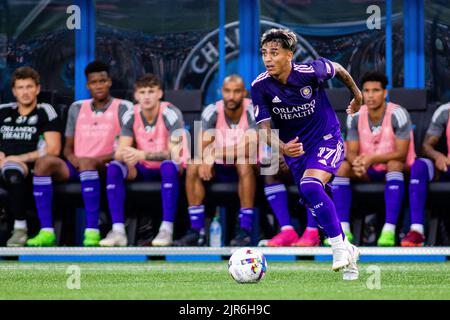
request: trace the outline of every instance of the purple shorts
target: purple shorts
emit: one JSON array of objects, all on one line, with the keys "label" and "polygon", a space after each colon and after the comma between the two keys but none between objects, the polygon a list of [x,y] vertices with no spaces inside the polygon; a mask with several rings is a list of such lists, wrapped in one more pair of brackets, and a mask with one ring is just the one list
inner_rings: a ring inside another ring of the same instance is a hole
[{"label": "purple shorts", "polygon": [[217,182],[221,182],[225,183],[230,182],[238,182],[239,180],[236,168],[236,166],[232,165],[226,165],[214,163],[214,176],[212,180],[212,181]]},{"label": "purple shorts", "polygon": [[325,171],[335,175],[337,172],[344,158],[344,146],[342,138],[340,137],[333,137],[327,140],[323,140],[300,157],[294,158],[284,156],[285,160],[293,175],[297,185],[303,176],[304,172],[308,169],[317,169]]},{"label": "purple shorts", "polygon": [[138,162],[135,166],[137,170],[137,175],[135,181],[161,181],[161,178],[160,169],[150,169],[139,163]]},{"label": "purple shorts", "polygon": [[68,181],[75,182],[75,181],[79,181],[79,171],[74,167],[70,161],[66,160],[64,160],[69,171],[69,177]]},{"label": "purple shorts", "polygon": [[384,170],[378,171],[373,169],[373,167],[370,167],[367,171],[367,175],[368,175],[371,182],[384,182],[386,175],[387,172]]}]

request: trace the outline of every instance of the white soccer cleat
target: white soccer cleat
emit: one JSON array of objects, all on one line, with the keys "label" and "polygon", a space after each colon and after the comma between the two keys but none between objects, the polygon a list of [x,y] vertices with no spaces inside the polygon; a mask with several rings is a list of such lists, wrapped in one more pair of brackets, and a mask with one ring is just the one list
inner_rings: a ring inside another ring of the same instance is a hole
[{"label": "white soccer cleat", "polygon": [[348,247],[348,250],[350,254],[351,258],[351,262],[348,266],[343,269],[343,280],[357,280],[359,276],[359,273],[357,263],[360,254],[359,249],[355,246],[350,244]]},{"label": "white soccer cleat", "polygon": [[344,268],[348,266],[352,261],[351,260],[351,255],[349,250],[345,247],[345,246],[337,248],[333,248],[333,259],[332,270],[335,271],[339,271]]},{"label": "white soccer cleat", "polygon": [[153,239],[152,244],[152,246],[162,247],[167,246],[171,246],[173,242],[173,234],[169,231],[165,229],[160,229],[160,230],[157,236]]},{"label": "white soccer cleat", "polygon": [[105,247],[126,246],[127,246],[127,238],[125,234],[121,232],[111,230],[104,239],[100,240],[99,245]]}]

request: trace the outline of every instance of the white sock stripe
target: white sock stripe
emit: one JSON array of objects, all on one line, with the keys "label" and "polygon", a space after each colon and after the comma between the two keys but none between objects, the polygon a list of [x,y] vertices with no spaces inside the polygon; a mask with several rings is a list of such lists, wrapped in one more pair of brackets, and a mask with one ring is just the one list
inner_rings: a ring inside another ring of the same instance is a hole
[{"label": "white sock stripe", "polygon": [[50,177],[33,177],[33,184],[36,185],[51,185],[52,183],[52,178]]},{"label": "white sock stripe", "polygon": [[99,179],[99,176],[98,175],[94,176],[96,175],[80,175],[80,181],[84,181],[97,180]]},{"label": "white sock stripe", "polygon": [[92,179],[97,179],[100,177],[97,175],[80,175],[80,179],[85,179],[83,180],[89,179],[87,180]]},{"label": "white sock stripe", "polygon": [[198,209],[196,210],[190,210],[189,213],[190,215],[194,215],[202,213],[204,213],[204,210],[202,209]]},{"label": "white sock stripe", "polygon": [[332,183],[332,185],[350,185],[350,178],[342,177],[335,177]]},{"label": "white sock stripe", "polygon": [[403,181],[404,180],[404,176],[403,173],[394,171],[392,172],[388,172],[386,175],[386,181],[399,180]]},{"label": "white sock stripe", "polygon": [[323,184],[322,183],[318,181],[310,180],[304,181],[302,180],[300,184],[313,183],[318,184],[323,187]]},{"label": "white sock stripe", "polygon": [[282,192],[286,192],[286,187],[283,185],[279,185],[281,186],[267,187],[264,188],[265,194],[265,195],[269,195]]},{"label": "white sock stripe", "polygon": [[16,163],[10,162],[6,162],[2,168],[1,171],[1,172],[4,176],[4,173],[8,170],[16,170],[23,174],[24,175],[25,173],[21,165],[20,165]]},{"label": "white sock stripe", "polygon": [[98,176],[98,172],[96,171],[84,171],[80,173],[80,176]]},{"label": "white sock stripe", "polygon": [[197,206],[189,207],[188,210],[189,214],[195,214],[204,213],[204,207],[203,205],[201,206]]}]

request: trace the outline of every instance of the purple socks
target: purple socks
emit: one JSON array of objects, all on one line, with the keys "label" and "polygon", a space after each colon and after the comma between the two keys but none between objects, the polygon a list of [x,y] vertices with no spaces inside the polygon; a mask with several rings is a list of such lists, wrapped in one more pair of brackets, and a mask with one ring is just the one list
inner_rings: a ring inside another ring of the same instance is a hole
[{"label": "purple socks", "polygon": [[85,206],[86,216],[86,229],[98,229],[98,225],[100,204],[100,182],[98,172],[95,170],[87,170],[85,171],[81,171],[79,175],[80,177],[82,192],[82,194]]},{"label": "purple socks", "polygon": [[341,225],[337,216],[335,207],[333,202],[326,193],[322,184],[321,181],[313,177],[305,177],[301,179],[299,188],[304,200],[311,211],[312,215],[316,217],[319,225],[324,231],[329,238],[334,238],[340,235],[342,235],[343,240],[345,237]]},{"label": "purple socks", "polygon": [[197,206],[192,206],[188,207],[189,216],[191,225],[191,228],[197,231],[199,231],[204,228],[204,205],[201,205]]},{"label": "purple socks", "polygon": [[107,187],[106,185],[108,202],[111,215],[112,223],[124,223],[124,214],[125,192],[125,182],[124,180],[128,174],[128,170],[127,166],[123,163],[118,161],[112,161],[107,168],[107,181],[106,179]]},{"label": "purple socks", "polygon": [[288,197],[285,185],[283,184],[272,184],[270,185],[266,185],[264,189],[266,197],[277,219],[280,226],[281,227],[289,225],[290,227],[291,223],[290,215],[288,209]]},{"label": "purple socks", "polygon": [[178,203],[179,189],[179,179],[178,166],[172,161],[166,160],[162,162],[160,169],[162,185],[162,195],[163,217],[163,221],[174,222]]},{"label": "purple socks", "polygon": [[332,189],[332,195],[333,199],[340,222],[350,222],[350,213],[352,197],[352,193],[350,183],[350,178],[344,177],[340,177],[336,176],[333,181],[331,191]]},{"label": "purple socks", "polygon": [[33,192],[40,222],[41,228],[53,228],[52,219],[52,203],[53,193],[52,178],[49,176],[33,176]]},{"label": "purple socks", "polygon": [[247,232],[251,232],[253,224],[254,210],[255,212],[254,208],[242,208],[241,207],[239,216],[240,224],[240,228],[246,231]]},{"label": "purple socks", "polygon": [[404,177],[402,172],[393,171],[386,174],[385,198],[386,212],[386,223],[396,225],[401,208],[404,194]]},{"label": "purple socks", "polygon": [[420,158],[413,163],[411,169],[411,173],[409,189],[409,193],[411,217],[411,224],[424,224],[425,206],[428,188],[428,182],[433,178],[434,174],[434,165],[432,161],[428,159]]}]

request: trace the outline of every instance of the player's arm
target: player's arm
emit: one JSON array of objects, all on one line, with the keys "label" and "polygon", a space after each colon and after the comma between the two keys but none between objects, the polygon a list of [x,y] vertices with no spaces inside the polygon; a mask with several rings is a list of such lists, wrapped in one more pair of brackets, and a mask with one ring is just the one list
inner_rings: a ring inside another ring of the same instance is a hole
[{"label": "player's arm", "polygon": [[424,156],[433,160],[434,160],[436,168],[439,170],[447,172],[447,168],[450,164],[450,160],[447,156],[435,149],[436,144],[439,142],[440,138],[441,137],[433,135],[427,134],[426,134],[422,147],[422,152]]},{"label": "player's arm", "polygon": [[78,158],[74,155],[74,141],[76,121],[81,107],[74,102],[69,108],[66,127],[65,132],[65,142],[63,150],[63,154],[66,159],[73,164],[75,168],[79,168],[79,162]]},{"label": "player's arm", "polygon": [[357,157],[358,156],[359,148],[359,141],[357,140],[355,141],[347,141],[346,159],[351,163],[353,163]]},{"label": "player's arm", "polygon": [[346,113],[352,114],[358,112],[363,102],[362,94],[352,77],[344,67],[338,63],[332,62],[335,72],[335,77],[345,84],[345,85],[352,93],[354,98],[352,99]]},{"label": "player's arm", "polygon": [[401,162],[405,162],[407,157],[410,140],[408,138],[407,140],[403,139],[395,139],[395,147],[396,145],[395,151],[386,153],[384,154],[380,154],[370,155],[370,160],[371,164],[384,163],[386,163],[392,160],[396,160]]},{"label": "player's arm", "polygon": [[44,151],[36,150],[26,153],[18,155],[7,157],[7,159],[18,162],[28,163],[32,163],[36,161],[40,157],[46,154],[57,156],[59,155],[61,147],[61,136],[59,132],[45,132],[44,137],[46,144]]}]

